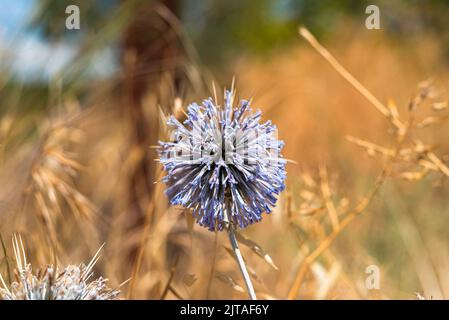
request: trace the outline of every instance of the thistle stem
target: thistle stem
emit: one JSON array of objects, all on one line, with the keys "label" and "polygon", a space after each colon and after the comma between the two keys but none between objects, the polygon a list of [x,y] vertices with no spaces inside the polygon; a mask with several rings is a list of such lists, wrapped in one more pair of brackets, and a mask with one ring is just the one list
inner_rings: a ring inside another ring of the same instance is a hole
[{"label": "thistle stem", "polygon": [[252,283],[244,261],[238,245],[238,243],[235,234],[234,226],[231,223],[228,228],[228,233],[232,249],[235,255],[241,272],[247,289],[247,291],[251,300],[257,300],[253,285]]}]

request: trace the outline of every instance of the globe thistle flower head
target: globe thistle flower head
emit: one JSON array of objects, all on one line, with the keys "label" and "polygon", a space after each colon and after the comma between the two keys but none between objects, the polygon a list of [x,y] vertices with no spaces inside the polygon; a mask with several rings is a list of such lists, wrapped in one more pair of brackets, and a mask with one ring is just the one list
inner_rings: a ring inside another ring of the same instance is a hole
[{"label": "globe thistle flower head", "polygon": [[225,91],[223,108],[211,98],[204,100],[201,105],[193,103],[187,107],[186,120],[182,123],[173,116],[168,117],[167,125],[172,129],[170,142],[160,142],[159,159],[167,173],[163,180],[167,185],[166,193],[172,205],[179,205],[192,209],[192,213],[198,223],[210,230],[222,230],[227,223],[231,223],[238,228],[243,228],[262,219],[262,213],[270,213],[277,200],[277,196],[284,188],[284,181],[286,177],[285,161],[280,152],[284,143],[278,140],[276,127],[269,121],[261,123],[261,112],[252,112],[249,100],[241,100],[238,105],[234,106],[235,91]]},{"label": "globe thistle flower head", "polygon": [[57,266],[49,265],[33,273],[31,264],[28,264],[26,258],[20,238],[14,237],[13,242],[17,267],[15,271],[16,280],[8,286],[0,273],[0,300],[114,300],[118,298],[120,291],[116,289],[112,289],[107,286],[107,280],[101,277],[89,282],[93,274],[92,269],[98,258],[100,249],[88,265],[70,265],[62,269]]}]

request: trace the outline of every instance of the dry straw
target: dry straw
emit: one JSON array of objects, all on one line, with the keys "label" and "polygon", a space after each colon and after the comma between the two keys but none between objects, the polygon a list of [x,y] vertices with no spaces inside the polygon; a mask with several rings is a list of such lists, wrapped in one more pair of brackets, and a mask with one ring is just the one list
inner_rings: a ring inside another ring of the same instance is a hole
[{"label": "dry straw", "polygon": [[[316,182],[309,176],[303,176],[304,183],[309,186],[309,190],[303,190],[302,196],[307,200],[299,215],[314,215],[318,212],[324,210],[328,212],[332,227],[331,232],[327,234],[322,228],[319,242],[316,248],[306,254],[295,274],[294,280],[287,294],[287,299],[296,299],[308,271],[316,261],[332,244],[337,237],[360,215],[365,212],[387,178],[398,176],[404,179],[414,181],[420,180],[431,171],[439,173],[449,178],[449,169],[445,164],[436,154],[431,146],[426,145],[414,134],[416,130],[439,123],[448,117],[444,115],[432,115],[420,121],[416,119],[415,112],[417,108],[427,100],[435,98],[435,91],[430,81],[423,82],[419,86],[417,95],[411,100],[408,106],[408,117],[405,121],[401,119],[397,108],[392,100],[386,106],[379,100],[344,68],[327,49],[323,47],[311,33],[304,27],[299,27],[299,33],[333,68],[383,115],[395,130],[395,140],[393,146],[384,146],[365,140],[348,136],[349,141],[365,149],[369,155],[382,155],[384,162],[383,167],[370,191],[355,204],[352,208],[348,209],[347,198],[343,198],[340,206],[336,207],[331,198],[331,191],[329,187],[327,170],[322,166],[319,171],[320,181]],[[437,101],[432,103],[432,111],[438,112],[446,109],[448,103]],[[298,226],[290,205],[288,205],[288,212],[291,226],[297,228]],[[408,171],[398,172],[394,169],[400,164],[415,167],[414,171]]]}]

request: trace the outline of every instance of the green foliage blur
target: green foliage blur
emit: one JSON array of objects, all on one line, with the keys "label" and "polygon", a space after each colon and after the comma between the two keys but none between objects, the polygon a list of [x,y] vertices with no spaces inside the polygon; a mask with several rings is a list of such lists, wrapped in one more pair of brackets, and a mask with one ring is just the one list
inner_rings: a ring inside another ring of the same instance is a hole
[{"label": "green foliage blur", "polygon": [[[395,1],[381,0],[347,0],[343,1],[333,0],[256,0],[243,1],[213,0],[158,1],[163,4],[170,3],[175,10],[174,14],[179,18],[187,30],[187,34],[193,41],[203,61],[209,64],[220,64],[236,54],[266,54],[297,41],[297,25],[305,25],[319,38],[335,36],[339,26],[353,20],[360,28],[364,28],[364,21],[366,17],[365,8],[372,4],[377,5],[381,13],[381,29],[394,36],[407,38],[419,36],[423,32],[435,32],[449,49],[449,36],[445,32],[449,25],[447,14],[449,7],[449,0],[432,0],[428,1],[412,0],[399,0]],[[40,0],[30,27],[39,28],[51,39],[73,36],[73,33],[61,28],[66,17],[65,7],[70,4],[78,5],[82,14],[82,26],[81,34],[95,34],[101,38],[105,26],[110,24],[111,19],[117,21],[130,18],[149,2],[159,2],[132,0],[125,1],[111,0],[88,1],[54,0]]]},{"label": "green foliage blur", "polygon": [[[247,55],[267,57],[292,45],[300,45],[297,29],[299,25],[305,25],[321,40],[339,40],[339,33],[349,26],[351,33],[363,29],[366,16],[365,9],[370,3],[379,6],[381,17],[381,28],[384,33],[400,43],[417,40],[426,35],[436,35],[449,59],[449,20],[447,14],[449,7],[449,0],[432,0],[428,1],[410,0],[389,1],[385,0],[347,0],[343,1],[327,0],[251,0],[247,1],[211,0],[165,0],[155,1],[129,0],[125,1],[111,0],[86,1],[80,0],[41,0],[36,2],[31,19],[28,24],[28,31],[36,32],[51,45],[61,41],[73,43],[78,51],[59,79],[50,79],[50,83],[17,83],[16,79],[3,75],[2,87],[4,92],[13,92],[12,97],[20,96],[24,99],[29,99],[35,103],[18,103],[18,108],[29,110],[44,108],[51,103],[48,88],[60,86],[59,81],[63,81],[64,92],[74,93],[79,96],[85,86],[90,84],[90,79],[85,76],[86,70],[91,69],[91,60],[97,53],[106,48],[113,48],[116,55],[117,69],[120,71],[122,62],[120,56],[129,23],[146,7],[155,4],[169,7],[180,21],[185,41],[189,42],[199,58],[199,63],[213,70],[227,78],[233,75],[226,74],[226,64],[234,58]],[[73,4],[79,6],[81,14],[81,30],[69,30],[65,29],[66,7]],[[6,97],[1,104],[12,105]],[[148,16],[146,23],[152,23],[153,16]],[[154,20],[155,26],[160,22]],[[23,90],[28,91],[25,96]]]}]

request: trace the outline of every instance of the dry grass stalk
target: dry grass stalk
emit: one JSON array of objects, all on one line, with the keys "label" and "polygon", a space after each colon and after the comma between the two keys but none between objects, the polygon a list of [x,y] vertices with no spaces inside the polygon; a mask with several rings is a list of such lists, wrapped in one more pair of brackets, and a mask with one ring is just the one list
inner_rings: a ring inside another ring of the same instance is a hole
[{"label": "dry grass stalk", "polygon": [[150,228],[152,224],[152,220],[154,216],[154,203],[152,202],[147,210],[147,213],[145,221],[145,225],[142,233],[141,242],[139,246],[138,253],[134,263],[132,273],[130,285],[127,294],[127,299],[132,299],[135,286],[136,282],[137,282],[140,270],[144,257],[144,253],[149,236]]},{"label": "dry grass stalk", "polygon": [[82,225],[84,224],[90,228],[89,233],[94,236],[96,228],[93,226],[98,222],[97,209],[82,193],[78,191],[73,181],[84,168],[81,164],[71,158],[74,156],[65,149],[69,144],[79,142],[81,135],[80,131],[76,128],[70,125],[69,121],[63,119],[58,121],[48,129],[41,142],[40,147],[36,151],[30,171],[30,182],[26,187],[26,192],[32,194],[35,200],[38,215],[46,228],[52,244],[54,245],[58,243],[56,230],[58,222],[65,215],[65,211],[70,211],[77,222]]},{"label": "dry grass stalk", "polygon": [[[425,83],[420,86],[418,94],[412,99],[409,105],[409,117],[407,121],[401,121],[396,105],[391,102],[386,106],[382,103],[367,89],[348,72],[316,39],[306,28],[300,27],[299,32],[330,64],[340,75],[344,78],[376,108],[396,129],[395,143],[393,147],[383,147],[365,140],[349,137],[348,140],[366,149],[369,155],[380,154],[386,158],[384,166],[372,189],[350,212],[346,214],[339,223],[335,208],[330,201],[330,190],[327,183],[327,172],[320,168],[322,198],[332,223],[333,229],[319,244],[313,251],[307,254],[297,272],[294,280],[287,295],[287,299],[295,299],[307,273],[313,262],[327,250],[342,231],[357,217],[365,211],[387,177],[392,176],[393,166],[401,162],[411,163],[422,168],[417,172],[401,172],[401,176],[410,180],[418,180],[423,178],[430,169],[448,176],[449,170],[445,163],[428,147],[411,134],[413,130],[423,128],[422,122],[416,125],[414,112],[428,97],[434,97],[434,91],[430,83]],[[433,125],[445,119],[444,116],[432,121],[427,121],[426,126]],[[317,184],[309,181],[309,185],[315,187]]]}]

